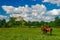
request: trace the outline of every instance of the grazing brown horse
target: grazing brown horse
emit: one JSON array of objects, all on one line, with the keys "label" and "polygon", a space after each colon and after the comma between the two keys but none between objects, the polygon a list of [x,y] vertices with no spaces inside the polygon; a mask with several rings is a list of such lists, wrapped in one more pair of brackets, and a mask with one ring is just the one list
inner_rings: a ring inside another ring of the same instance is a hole
[{"label": "grazing brown horse", "polygon": [[50,32],[50,35],[52,35],[52,28],[45,26],[41,26],[41,29],[44,35],[45,34],[48,32]]}]

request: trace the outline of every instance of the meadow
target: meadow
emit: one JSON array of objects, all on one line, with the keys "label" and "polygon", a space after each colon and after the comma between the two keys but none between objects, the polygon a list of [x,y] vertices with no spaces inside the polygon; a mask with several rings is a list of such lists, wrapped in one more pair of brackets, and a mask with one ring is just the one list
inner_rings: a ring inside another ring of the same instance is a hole
[{"label": "meadow", "polygon": [[49,33],[45,35],[43,34],[42,33],[40,28],[0,28],[0,40],[60,40],[60,28],[53,28],[53,32],[51,36],[50,37]]}]

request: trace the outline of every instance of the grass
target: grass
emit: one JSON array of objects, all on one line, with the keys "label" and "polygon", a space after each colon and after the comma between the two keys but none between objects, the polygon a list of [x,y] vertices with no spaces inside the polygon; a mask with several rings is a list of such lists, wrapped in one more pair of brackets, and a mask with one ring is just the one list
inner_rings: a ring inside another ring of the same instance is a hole
[{"label": "grass", "polygon": [[41,33],[41,29],[39,28],[0,28],[0,40],[60,40],[60,28],[54,28],[53,31],[53,35],[52,36],[48,35],[49,34],[44,35]]}]

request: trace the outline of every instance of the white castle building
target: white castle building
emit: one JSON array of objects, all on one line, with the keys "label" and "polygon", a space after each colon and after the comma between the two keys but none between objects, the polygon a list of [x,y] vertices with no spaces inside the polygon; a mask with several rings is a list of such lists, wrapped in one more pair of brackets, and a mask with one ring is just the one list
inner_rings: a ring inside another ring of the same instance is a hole
[{"label": "white castle building", "polygon": [[20,17],[15,17],[16,22],[17,21],[24,20],[23,17],[19,16]]}]

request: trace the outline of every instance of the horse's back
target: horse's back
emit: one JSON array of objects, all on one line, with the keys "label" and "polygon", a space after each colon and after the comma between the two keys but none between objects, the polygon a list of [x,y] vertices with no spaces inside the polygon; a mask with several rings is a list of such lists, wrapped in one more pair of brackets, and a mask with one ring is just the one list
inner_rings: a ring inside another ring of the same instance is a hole
[{"label": "horse's back", "polygon": [[52,28],[48,27],[50,28],[46,28],[46,30],[50,32],[51,30],[52,32]]}]

